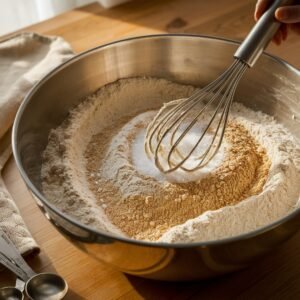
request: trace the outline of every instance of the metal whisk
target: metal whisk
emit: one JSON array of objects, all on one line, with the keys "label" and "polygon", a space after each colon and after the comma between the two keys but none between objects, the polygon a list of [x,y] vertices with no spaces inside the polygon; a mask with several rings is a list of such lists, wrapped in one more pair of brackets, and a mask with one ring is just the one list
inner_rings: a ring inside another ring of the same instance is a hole
[{"label": "metal whisk", "polygon": [[221,146],[228,121],[228,117],[230,109],[238,83],[247,69],[253,66],[264,50],[280,26],[280,24],[274,17],[275,10],[282,5],[289,5],[293,1],[285,0],[278,0],[273,3],[256,24],[243,42],[234,54],[235,59],[231,66],[216,79],[205,87],[195,93],[189,98],[171,101],[163,106],[148,127],[145,139],[145,151],[150,158],[154,158],[155,164],[160,171],[164,173],[170,173],[180,168],[187,172],[193,172],[207,165],[216,154]]}]

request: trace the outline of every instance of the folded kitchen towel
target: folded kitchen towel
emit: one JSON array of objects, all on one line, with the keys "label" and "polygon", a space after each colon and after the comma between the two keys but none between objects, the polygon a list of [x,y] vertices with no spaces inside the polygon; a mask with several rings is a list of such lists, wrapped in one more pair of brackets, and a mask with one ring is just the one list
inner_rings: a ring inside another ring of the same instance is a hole
[{"label": "folded kitchen towel", "polygon": [[33,86],[45,75],[54,68],[60,64],[73,56],[73,52],[69,44],[60,37],[49,37],[43,36],[33,33],[22,33],[0,41],[0,226],[12,240],[20,252],[24,255],[38,251],[38,247],[27,228],[14,201],[6,188],[3,180],[1,176],[1,172],[6,162],[11,154],[10,135],[10,130],[17,110],[24,97]]}]

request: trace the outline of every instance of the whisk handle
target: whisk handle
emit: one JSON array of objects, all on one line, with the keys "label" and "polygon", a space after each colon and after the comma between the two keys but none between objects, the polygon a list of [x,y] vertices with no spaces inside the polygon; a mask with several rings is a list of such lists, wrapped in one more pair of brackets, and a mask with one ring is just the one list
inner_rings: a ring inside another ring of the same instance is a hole
[{"label": "whisk handle", "polygon": [[235,53],[234,57],[239,59],[246,63],[250,68],[254,65],[277,31],[280,26],[280,22],[276,20],[274,15],[277,8],[283,6],[289,5],[293,3],[293,0],[275,0],[271,5],[265,12],[258,21],[247,36]]}]

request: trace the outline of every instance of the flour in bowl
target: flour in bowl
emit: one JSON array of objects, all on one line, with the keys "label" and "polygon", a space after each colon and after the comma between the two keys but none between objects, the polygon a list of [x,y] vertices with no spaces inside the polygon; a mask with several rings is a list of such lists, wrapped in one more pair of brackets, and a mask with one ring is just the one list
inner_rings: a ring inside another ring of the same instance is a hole
[{"label": "flour in bowl", "polygon": [[49,142],[44,152],[42,169],[43,189],[45,196],[59,208],[84,223],[100,230],[137,239],[175,243],[213,240],[232,236],[251,231],[268,224],[291,212],[299,204],[299,190],[300,148],[296,139],[271,117],[259,112],[255,112],[237,103],[232,104],[231,118],[225,133],[225,141],[221,150],[207,168],[195,173],[191,176],[181,172],[166,176],[158,172],[144,153],[143,140],[146,128],[163,102],[190,96],[195,90],[193,86],[180,85],[163,79],[147,78],[132,78],[121,80],[103,87],[83,101],[58,128],[52,130],[49,136]]}]

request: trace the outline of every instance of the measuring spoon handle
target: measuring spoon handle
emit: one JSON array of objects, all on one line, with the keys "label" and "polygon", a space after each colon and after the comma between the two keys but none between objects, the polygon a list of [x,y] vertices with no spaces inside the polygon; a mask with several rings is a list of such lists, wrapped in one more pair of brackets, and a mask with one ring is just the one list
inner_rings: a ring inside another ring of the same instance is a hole
[{"label": "measuring spoon handle", "polygon": [[1,252],[0,255],[0,263],[15,274],[16,275],[22,279],[22,280],[27,281],[29,279],[26,273],[19,267],[15,264],[3,254]]},{"label": "measuring spoon handle", "polygon": [[21,268],[28,278],[27,279],[31,278],[33,276],[37,274],[29,267],[29,266],[23,258],[15,246],[10,239],[3,230],[0,229],[0,252],[2,253],[16,265],[20,268]]}]

